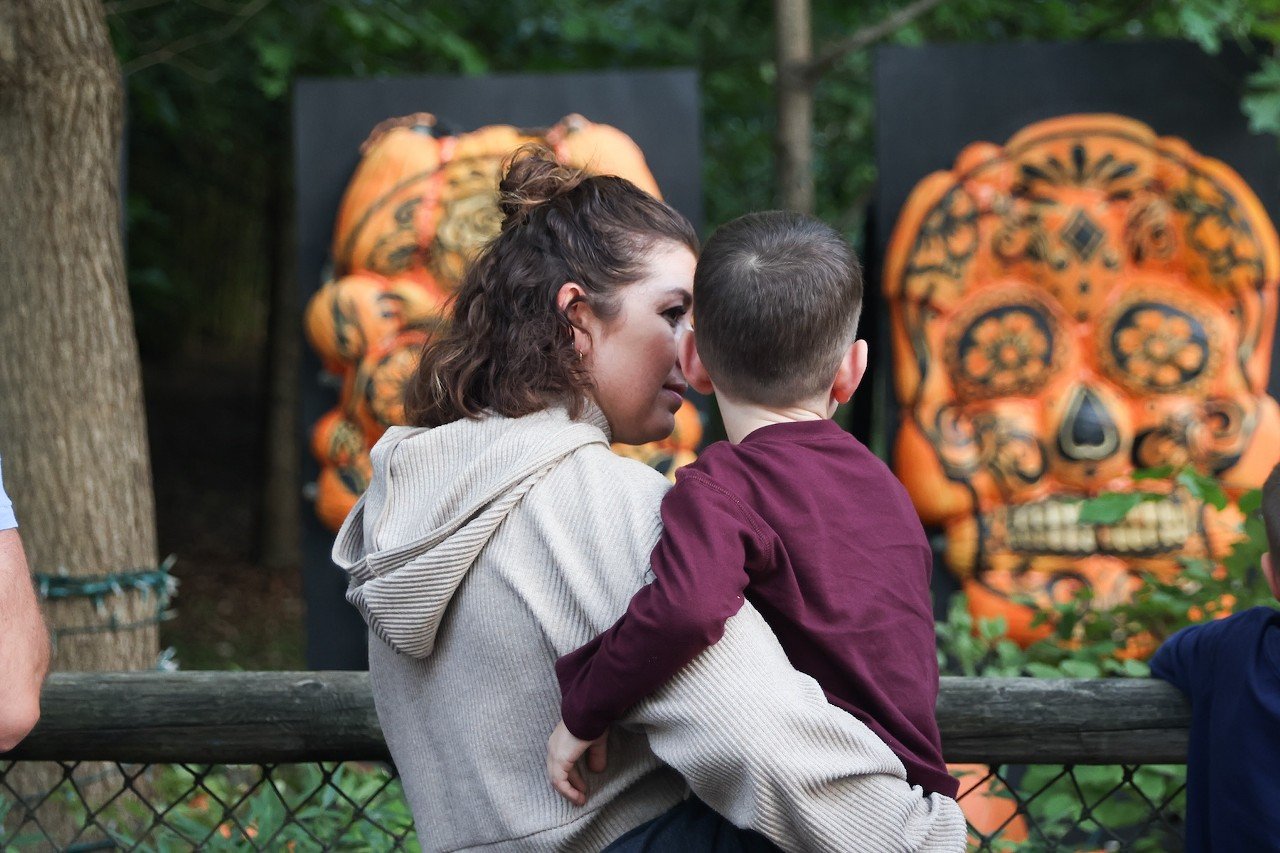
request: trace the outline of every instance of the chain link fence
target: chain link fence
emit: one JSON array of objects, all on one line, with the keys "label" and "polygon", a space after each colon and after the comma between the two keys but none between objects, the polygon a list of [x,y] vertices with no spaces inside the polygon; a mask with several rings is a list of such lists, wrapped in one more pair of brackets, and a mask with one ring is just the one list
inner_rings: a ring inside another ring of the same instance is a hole
[{"label": "chain link fence", "polygon": [[[46,687],[43,722],[16,751],[0,759],[0,850],[143,850],[147,851],[226,850],[420,850],[412,819],[376,722],[365,673],[132,673],[108,675],[54,675]],[[961,782],[959,799],[970,825],[970,849],[985,851],[1176,851],[1182,848],[1187,710],[1173,689],[1144,679],[1068,680],[944,678],[938,714],[948,758],[979,763],[951,765]]]},{"label": "chain link fence", "polygon": [[[0,850],[280,850],[295,851],[346,850],[420,850],[411,817],[393,768],[385,764],[356,762],[271,765],[139,765],[93,762],[52,764],[53,785],[38,791],[24,790],[18,762],[0,763]],[[971,850],[1167,851],[1180,849],[1184,799],[1183,768],[1171,765],[1087,766],[1032,765],[1015,767],[975,765],[956,769],[962,780],[960,800],[970,821]]]},{"label": "chain link fence", "polygon": [[[22,765],[12,762],[0,765],[0,850],[99,850],[418,850],[412,818],[393,769],[382,764],[351,762],[283,765],[139,765],[95,762],[46,764],[38,773],[21,773]],[[51,787],[30,791],[27,777],[55,775]]]}]

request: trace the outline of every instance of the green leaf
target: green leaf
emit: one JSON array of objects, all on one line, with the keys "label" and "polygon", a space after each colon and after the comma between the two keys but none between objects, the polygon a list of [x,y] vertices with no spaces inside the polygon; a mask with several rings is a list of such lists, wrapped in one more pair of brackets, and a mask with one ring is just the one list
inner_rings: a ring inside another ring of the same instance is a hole
[{"label": "green leaf", "polygon": [[1062,662],[1059,668],[1062,674],[1071,678],[1097,678],[1102,676],[1101,668],[1096,664],[1091,662],[1079,660],[1067,660]]},{"label": "green leaf", "polygon": [[1214,17],[1204,14],[1203,10],[1195,8],[1192,4],[1186,4],[1178,11],[1178,20],[1184,35],[1189,39],[1197,43],[1208,53],[1217,53],[1221,44],[1218,32],[1218,24]]},{"label": "green leaf", "polygon": [[1143,492],[1131,492],[1127,493],[1106,493],[1082,502],[1078,522],[1086,524],[1114,524],[1120,522],[1134,508],[1144,501]]},{"label": "green leaf", "polygon": [[1192,495],[1219,510],[1224,509],[1228,503],[1228,499],[1219,482],[1213,478],[1202,474],[1187,467],[1177,474],[1177,481],[1185,487]]},{"label": "green leaf", "polygon": [[1166,465],[1157,467],[1139,469],[1134,472],[1132,476],[1133,480],[1141,480],[1168,479],[1173,476],[1174,470],[1173,466]]},{"label": "green leaf", "polygon": [[1250,92],[1245,95],[1242,101],[1242,109],[1249,120],[1249,130],[1254,133],[1267,133],[1280,136],[1280,93],[1274,92]]},{"label": "green leaf", "polygon": [[1025,668],[1029,675],[1036,678],[1057,678],[1061,677],[1061,673],[1057,668],[1041,663],[1028,663]]},{"label": "green leaf", "polygon": [[1248,515],[1256,512],[1261,508],[1262,496],[1261,490],[1257,489],[1253,489],[1244,493],[1240,498],[1238,502],[1238,507],[1243,514]]},{"label": "green leaf", "polygon": [[982,638],[986,640],[994,640],[1003,637],[1007,634],[1007,627],[1006,620],[1002,617],[984,618],[979,621],[979,633]]},{"label": "green leaf", "polygon": [[1144,661],[1129,658],[1122,661],[1121,665],[1126,676],[1137,678],[1145,678],[1150,677],[1150,666]]}]

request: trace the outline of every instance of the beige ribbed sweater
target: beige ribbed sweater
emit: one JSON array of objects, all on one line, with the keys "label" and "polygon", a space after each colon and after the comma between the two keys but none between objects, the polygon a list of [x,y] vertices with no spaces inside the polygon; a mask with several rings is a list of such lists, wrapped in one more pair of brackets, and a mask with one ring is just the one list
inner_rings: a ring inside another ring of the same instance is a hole
[{"label": "beige ribbed sweater", "polygon": [[589,775],[590,801],[581,809],[555,795],[544,775],[545,743],[560,714],[554,662],[613,623],[645,579],[648,555],[660,532],[659,503],[668,483],[658,473],[609,451],[604,419],[597,409],[575,423],[560,409],[525,417],[462,421],[435,429],[392,428],[373,450],[373,483],[341,529],[333,557],[352,577],[348,596],[370,623],[370,668],[378,715],[405,787],[424,850],[595,851],[683,798],[685,780],[703,800],[738,825],[756,828],[787,850],[964,850],[965,823],[955,801],[908,787],[901,762],[863,724],[827,703],[816,682],[792,669],[767,625],[749,603],[727,623],[724,636],[611,732],[608,771]]}]

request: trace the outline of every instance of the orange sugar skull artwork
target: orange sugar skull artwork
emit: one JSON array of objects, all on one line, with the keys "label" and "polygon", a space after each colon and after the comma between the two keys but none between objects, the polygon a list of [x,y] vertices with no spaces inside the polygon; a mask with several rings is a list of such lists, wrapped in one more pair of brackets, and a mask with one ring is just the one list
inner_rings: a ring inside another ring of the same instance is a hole
[{"label": "orange sugar skull artwork", "polygon": [[1220,479],[1231,495],[1259,484],[1280,457],[1280,407],[1266,392],[1277,314],[1280,249],[1274,227],[1255,195],[1232,169],[1136,121],[1115,115],[1073,115],[1032,124],[1001,146],[978,142],[962,150],[952,170],[931,174],[916,186],[898,221],[887,252],[884,285],[891,312],[896,393],[902,411],[894,464],[924,521],[946,529],[946,565],[963,583],[975,616],[1005,616],[1015,639],[1032,640],[1031,610],[1014,599],[1059,600],[1086,584],[1101,603],[1120,601],[1142,571],[1172,576],[1182,555],[1222,556],[1229,544],[1227,518],[1169,481],[1142,481],[1167,497],[1140,505],[1114,526],[1079,523],[1080,501],[1101,493],[1133,491],[1138,469],[1189,466]]},{"label": "orange sugar skull artwork", "polygon": [[[439,133],[434,116],[423,113],[390,120],[377,126],[361,149],[362,158],[346,190],[337,215],[332,250],[335,277],[312,296],[304,317],[307,336],[325,368],[341,382],[340,403],[316,423],[311,447],[322,467],[317,481],[316,510],[323,523],[335,532],[367,485],[371,472],[369,450],[389,426],[403,422],[403,391],[426,341],[447,322],[448,303],[473,255],[501,229],[497,190],[504,159],[522,145],[533,141],[547,146],[561,162],[597,174],[617,174],[656,196],[659,190],[637,145],[621,131],[571,114],[550,128],[526,129],[496,125],[457,135]],[[701,430],[698,414],[688,402],[678,418],[678,434],[660,444],[629,451],[665,471],[690,460]]]}]

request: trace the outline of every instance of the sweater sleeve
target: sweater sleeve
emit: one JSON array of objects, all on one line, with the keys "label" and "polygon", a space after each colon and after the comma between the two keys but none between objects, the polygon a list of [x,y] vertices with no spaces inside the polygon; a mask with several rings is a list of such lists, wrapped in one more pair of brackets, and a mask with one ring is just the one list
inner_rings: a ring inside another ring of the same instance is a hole
[{"label": "sweater sleeve", "polygon": [[828,703],[816,681],[794,670],[761,615],[748,603],[725,624],[724,637],[681,670],[672,681],[635,707],[624,721],[644,731],[655,753],[682,774],[697,795],[734,824],[761,832],[786,851],[964,851],[967,825],[956,801],[936,793],[927,796],[906,782],[904,767],[894,753],[860,721]]},{"label": "sweater sleeve", "polygon": [[689,472],[668,492],[662,503],[663,534],[649,558],[654,580],[634,594],[625,614],[609,629],[579,649],[559,659],[555,667],[562,691],[562,716],[568,730],[578,737],[589,741],[600,735],[630,708],[672,678],[683,667],[722,636],[725,621],[742,607],[749,571],[766,568],[768,549],[759,547],[758,538],[764,538],[764,524],[715,483],[696,472]]}]

